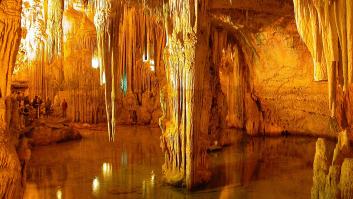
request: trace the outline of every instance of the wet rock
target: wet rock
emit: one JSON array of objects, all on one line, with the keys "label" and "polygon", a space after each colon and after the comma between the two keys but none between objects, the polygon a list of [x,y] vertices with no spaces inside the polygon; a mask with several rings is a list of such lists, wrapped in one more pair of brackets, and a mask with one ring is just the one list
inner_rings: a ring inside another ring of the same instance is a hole
[{"label": "wet rock", "polygon": [[0,198],[21,198],[23,191],[23,187],[21,183],[22,178],[21,173],[21,167],[14,145],[6,138],[4,138],[4,131],[0,130]]},{"label": "wet rock", "polygon": [[341,170],[340,180],[341,198],[342,199],[348,199],[353,198],[353,159],[345,159],[343,162]]},{"label": "wet rock", "polygon": [[322,198],[322,196],[324,196],[324,199],[339,199],[340,197],[339,183],[340,179],[340,166],[335,165],[330,167],[328,175],[326,177],[326,183],[324,188],[325,190],[324,194],[325,195],[320,195],[320,198]]},{"label": "wet rock", "polygon": [[251,94],[247,93],[245,96],[245,100],[246,112],[246,130],[248,134],[253,135],[258,135],[262,133],[263,133],[262,122],[263,124],[263,115],[259,106],[260,104],[257,99],[254,100]]},{"label": "wet rock", "polygon": [[350,144],[348,139],[347,132],[345,129],[344,131],[340,132],[338,136],[338,141],[335,148],[333,156],[332,165],[342,165],[344,158],[346,158],[350,153]]},{"label": "wet rock", "polygon": [[316,145],[316,151],[313,166],[313,186],[311,192],[311,198],[314,199],[324,199],[325,193],[326,175],[328,172],[329,168],[329,164],[327,155],[327,148],[325,140],[321,138],[317,140]]},{"label": "wet rock", "polygon": [[156,127],[158,127],[159,123],[159,118],[162,117],[163,114],[161,110],[159,109],[158,109],[152,113],[152,119],[150,125]]},{"label": "wet rock", "polygon": [[137,124],[142,125],[148,125],[150,122],[152,118],[151,114],[147,108],[143,107],[139,109],[137,113]]}]

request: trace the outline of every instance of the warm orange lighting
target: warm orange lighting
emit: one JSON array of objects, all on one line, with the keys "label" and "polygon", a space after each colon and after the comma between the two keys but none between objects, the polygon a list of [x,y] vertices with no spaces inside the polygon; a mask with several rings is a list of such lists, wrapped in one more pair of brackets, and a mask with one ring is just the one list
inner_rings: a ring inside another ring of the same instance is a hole
[{"label": "warm orange lighting", "polygon": [[101,81],[101,85],[104,85],[106,83],[105,72],[102,73]]},{"label": "warm orange lighting", "polygon": [[62,199],[62,190],[59,188],[56,193],[57,199]]},{"label": "warm orange lighting", "polygon": [[155,64],[154,60],[150,60],[150,69],[153,73],[155,70]]},{"label": "warm orange lighting", "polygon": [[151,173],[151,184],[154,185],[155,181],[155,175],[153,170]]},{"label": "warm orange lighting", "polygon": [[92,59],[92,68],[96,69],[99,68],[99,62],[98,58],[94,57]]},{"label": "warm orange lighting", "polygon": [[102,171],[103,177],[111,177],[112,175],[112,165],[113,164],[109,163],[104,162],[102,166]]},{"label": "warm orange lighting", "polygon": [[100,184],[98,178],[99,177],[95,177],[92,183],[92,188],[93,192],[97,192],[99,189]]},{"label": "warm orange lighting", "polygon": [[71,23],[67,17],[65,16],[64,15],[62,22],[63,30],[64,34],[63,37],[64,41],[67,41],[68,37],[68,35],[70,32],[71,30],[72,32],[72,27]]}]

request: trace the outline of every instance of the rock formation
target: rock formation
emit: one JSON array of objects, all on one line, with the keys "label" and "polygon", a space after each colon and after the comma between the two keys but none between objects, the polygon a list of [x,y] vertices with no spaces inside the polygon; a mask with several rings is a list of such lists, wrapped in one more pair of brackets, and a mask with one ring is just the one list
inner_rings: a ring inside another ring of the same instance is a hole
[{"label": "rock formation", "polygon": [[352,175],[353,170],[352,163],[352,151],[349,145],[347,136],[347,132],[344,131],[339,134],[337,143],[333,153],[332,163],[330,165],[328,157],[330,153],[327,146],[325,140],[321,138],[317,141],[316,145],[316,149],[314,162],[313,167],[314,174],[313,179],[313,185],[311,193],[311,198],[314,199],[328,198],[347,199],[352,197],[352,183],[350,179]]},{"label": "rock formation", "polygon": [[[349,88],[352,81],[352,48],[353,44],[352,35],[353,30],[352,23],[353,18],[352,13],[353,2],[344,0],[332,1],[325,0],[319,1],[310,1],[294,0],[295,13],[298,30],[312,55],[315,66],[315,76],[322,76],[322,71],[327,71],[329,102],[329,106],[331,117],[337,116],[336,117],[341,118],[345,116],[345,111],[337,101],[343,100],[338,97],[349,96]],[[352,124],[338,123],[342,128],[346,128],[346,125],[350,126]],[[343,92],[343,95],[337,95],[341,88]]]},{"label": "rock formation", "polygon": [[[317,155],[314,174],[317,178],[312,194],[320,198],[324,189],[333,197],[337,196],[338,180],[345,160],[353,119],[353,112],[351,107],[353,70],[352,53],[352,1],[348,0],[247,0],[152,0],[148,1],[132,0],[33,0],[0,0],[0,94],[0,128],[7,132],[12,128],[15,136],[19,134],[16,124],[18,113],[15,102],[9,96],[11,92],[11,79],[26,82],[29,87],[28,94],[32,97],[38,95],[45,99],[50,98],[59,113],[61,100],[66,99],[69,105],[68,116],[73,122],[92,123],[107,122],[109,138],[113,142],[117,125],[159,125],[162,131],[161,146],[165,156],[164,172],[166,181],[171,184],[185,186],[190,189],[209,180],[210,174],[208,167],[207,148],[226,144],[222,129],[227,127],[245,129],[249,135],[276,135],[292,133],[337,137],[337,131],[347,129],[347,134],[341,136],[330,168],[325,166],[326,156],[324,152]],[[323,141],[318,141],[318,151],[325,149]],[[348,159],[343,169],[350,175]],[[349,186],[345,180],[341,183]]]},{"label": "rock formation", "polygon": [[17,140],[15,131],[17,121],[13,121],[12,115],[16,112],[17,108],[12,102],[10,96],[12,74],[20,41],[21,33],[20,22],[21,4],[21,0],[2,0],[0,3],[0,76],[0,179],[0,198],[21,198],[23,194],[23,189],[24,185],[22,182],[21,167],[20,162],[16,153],[14,140]]},{"label": "rock formation", "polygon": [[30,126],[25,129],[24,132],[27,138],[29,138],[29,143],[34,146],[41,146],[58,143],[73,140],[78,140],[82,138],[81,134],[75,129],[71,126],[70,126],[68,122],[64,120],[60,120],[56,119],[57,120],[49,119],[43,119],[35,122]]}]

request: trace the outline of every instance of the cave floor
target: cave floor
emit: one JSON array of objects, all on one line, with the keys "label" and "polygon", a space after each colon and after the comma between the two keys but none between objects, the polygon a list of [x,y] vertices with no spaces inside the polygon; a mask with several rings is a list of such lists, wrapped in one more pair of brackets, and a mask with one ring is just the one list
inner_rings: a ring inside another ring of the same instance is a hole
[{"label": "cave floor", "polygon": [[229,129],[234,144],[225,148],[221,151],[210,153],[210,165],[213,175],[210,183],[191,193],[187,193],[184,189],[175,188],[163,184],[161,170],[164,159],[159,143],[160,130],[156,128],[134,127],[118,127],[115,143],[109,143],[107,133],[100,131],[82,130],[83,140],[35,148],[32,152],[32,157],[28,170],[25,198],[123,198],[166,198],[170,199],[189,198],[240,198],[244,199],[251,198],[294,198],[298,199],[310,198],[310,191],[312,184],[312,165],[314,157],[316,139],[295,137],[281,138],[250,138],[243,136],[241,132]]}]

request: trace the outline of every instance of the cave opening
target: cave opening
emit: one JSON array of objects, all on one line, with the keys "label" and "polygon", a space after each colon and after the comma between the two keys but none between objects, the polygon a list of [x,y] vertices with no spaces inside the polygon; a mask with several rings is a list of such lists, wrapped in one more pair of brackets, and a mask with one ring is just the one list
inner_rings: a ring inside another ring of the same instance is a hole
[{"label": "cave opening", "polygon": [[351,148],[353,119],[352,103],[353,51],[352,0],[247,0],[0,0],[0,198],[237,198],[352,198],[353,188],[351,181],[353,152]]}]

